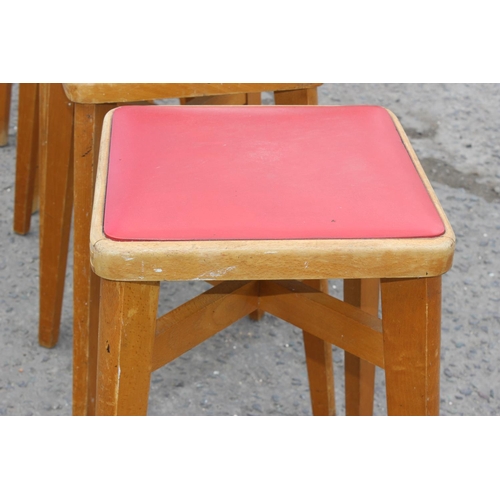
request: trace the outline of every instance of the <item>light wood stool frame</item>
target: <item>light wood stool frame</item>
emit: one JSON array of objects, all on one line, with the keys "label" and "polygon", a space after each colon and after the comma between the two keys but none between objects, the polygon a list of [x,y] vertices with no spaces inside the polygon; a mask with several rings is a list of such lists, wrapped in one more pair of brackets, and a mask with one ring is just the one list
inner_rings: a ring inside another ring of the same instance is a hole
[{"label": "light wood stool frame", "polygon": [[[453,231],[397,118],[391,113],[395,125],[445,225],[445,234],[435,238],[321,240],[223,241],[111,241],[103,233],[103,215],[112,112],[106,116],[103,130],[92,222],[90,251],[92,268],[102,278],[99,331],[97,390],[97,413],[103,415],[146,415],[151,371],[157,369],[257,308],[266,311],[304,330],[306,356],[314,415],[333,414],[331,360],[330,344],[336,345],[350,354],[349,384],[357,389],[349,404],[360,414],[363,410],[359,395],[372,391],[361,379],[365,368],[375,365],[385,369],[388,413],[392,415],[437,415],[439,410],[440,325],[441,309],[441,275],[451,267],[455,243]],[[181,280],[223,280],[208,291],[160,318],[156,318],[160,282]],[[347,278],[346,303],[332,297],[320,289],[325,279]],[[379,278],[381,282],[382,320],[376,314]]]}]

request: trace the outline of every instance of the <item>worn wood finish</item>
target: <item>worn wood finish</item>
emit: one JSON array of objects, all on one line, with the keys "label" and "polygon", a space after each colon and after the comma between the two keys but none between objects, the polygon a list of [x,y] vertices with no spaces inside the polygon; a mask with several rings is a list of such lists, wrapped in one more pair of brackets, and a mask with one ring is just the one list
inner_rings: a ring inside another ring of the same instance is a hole
[{"label": "worn wood finish", "polygon": [[[126,281],[159,279],[168,281],[201,280],[221,278],[233,280],[297,279],[374,278],[381,276],[393,277],[430,276],[443,274],[451,267],[454,247],[454,238],[447,235],[433,239],[407,240],[281,240],[169,242],[121,242],[107,240],[102,233],[102,215],[95,213],[95,223],[91,238],[91,257],[93,269],[103,277]],[[162,272],[155,272],[160,267]]]},{"label": "worn wood finish", "polygon": [[39,159],[40,181],[40,289],[39,344],[45,347],[54,347],[58,340],[65,278],[72,210],[73,169],[71,165],[72,159],[72,132],[73,106],[68,101],[59,84],[40,84],[40,138]]},{"label": "worn wood finish", "polygon": [[10,114],[11,97],[12,87],[12,83],[0,83],[0,146],[5,146],[8,142],[8,134]]},{"label": "worn wood finish", "polygon": [[39,146],[39,84],[19,84],[18,126],[16,156],[16,168],[14,214],[13,228],[16,233],[23,235],[29,233],[31,218],[36,199],[35,190],[36,192]]},{"label": "worn wood finish", "polygon": [[73,413],[77,415],[94,414],[95,385],[99,297],[99,277],[91,271],[89,261],[90,206],[92,206],[93,190],[97,164],[98,144],[104,114],[112,106],[77,105],[75,107],[74,129],[75,133],[74,146],[74,271],[73,312],[74,316],[73,329],[74,340],[73,347]]},{"label": "worn wood finish", "polygon": [[157,322],[152,369],[156,370],[237,321],[257,308],[258,298],[258,283],[254,282],[225,282],[218,285],[163,316]]},{"label": "worn wood finish", "polygon": [[159,283],[125,283],[102,280],[102,301],[101,308],[98,357],[97,396],[96,414],[101,415],[146,415],[150,382],[152,352],[154,340],[159,289]]},{"label": "worn wood finish", "polygon": [[[369,416],[373,414],[373,405],[375,374],[375,366],[372,364],[348,352],[345,352],[345,390],[346,412],[346,416]],[[380,284],[378,279],[367,279],[363,280],[344,280],[344,301],[364,311],[373,316],[378,317],[379,296],[379,286]]]},{"label": "worn wood finish", "polygon": [[268,91],[302,89],[318,87],[320,83],[119,83],[64,83],[64,89],[69,99],[73,102],[89,104],[126,102],[135,101],[145,101],[159,99],[206,96],[212,96],[224,94],[234,94],[257,93]]},{"label": "worn wood finish", "polygon": [[[310,240],[190,241],[121,242],[108,240],[103,233],[103,213],[108,156],[111,115],[109,115],[104,130],[96,196],[91,235],[91,260],[95,272],[103,277],[125,281],[158,279],[167,281],[216,279],[235,280],[361,278],[431,276],[441,275],[451,268],[455,244],[454,233],[416,157],[415,166],[422,178],[445,226],[445,233],[437,238]],[[406,147],[412,151],[407,139],[402,135]],[[159,274],[156,268],[163,268]]]},{"label": "worn wood finish", "polygon": [[382,324],[380,320],[349,304],[343,302],[301,282],[295,281],[265,281],[260,284],[260,296],[259,307],[264,310],[316,336],[329,343],[337,346],[373,363],[383,368],[384,364],[382,329]]},{"label": "worn wood finish", "polygon": [[441,309],[441,276],[431,278],[397,279],[385,279],[381,280],[382,314],[384,337],[384,354],[386,369],[387,406],[389,415],[439,415],[440,337]]},{"label": "worn wood finish", "polygon": [[[318,416],[331,416],[336,414],[335,403],[334,376],[332,350],[332,345],[318,337],[303,330],[304,347],[305,351],[311,401],[313,415]],[[303,282],[307,285],[317,289],[324,293],[328,293],[328,280],[311,280]]]}]

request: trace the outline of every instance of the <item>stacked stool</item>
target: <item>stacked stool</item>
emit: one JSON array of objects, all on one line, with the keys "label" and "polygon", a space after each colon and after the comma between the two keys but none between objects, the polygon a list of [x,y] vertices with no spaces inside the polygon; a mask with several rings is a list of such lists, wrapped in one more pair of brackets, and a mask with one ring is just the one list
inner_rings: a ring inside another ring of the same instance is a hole
[{"label": "stacked stool", "polygon": [[[112,110],[106,117],[103,128],[90,237],[91,266],[101,280],[97,374],[97,415],[146,415],[151,373],[254,310],[261,309],[303,329],[313,414],[332,414],[332,378],[328,353],[331,343],[347,351],[352,366],[375,365],[385,369],[388,413],[392,415],[438,415],[439,405],[441,275],[451,267],[455,241],[453,231],[397,118],[390,111],[376,106],[169,107],[129,107]],[[213,280],[217,284],[210,290],[157,319],[156,315],[160,281]],[[346,302],[331,297],[321,289],[325,279],[349,279]],[[374,297],[380,280],[382,319],[377,318]]]}]

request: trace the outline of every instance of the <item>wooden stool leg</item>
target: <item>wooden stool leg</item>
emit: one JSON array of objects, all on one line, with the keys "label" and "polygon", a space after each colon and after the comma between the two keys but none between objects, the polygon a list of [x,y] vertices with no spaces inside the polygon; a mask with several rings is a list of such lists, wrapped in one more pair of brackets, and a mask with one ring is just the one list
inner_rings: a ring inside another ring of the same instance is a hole
[{"label": "wooden stool leg", "polygon": [[19,93],[18,122],[16,166],[14,216],[13,228],[16,233],[24,235],[29,232],[35,196],[35,186],[37,177],[39,146],[38,134],[39,126],[39,84],[19,84]]},{"label": "wooden stool leg", "polygon": [[8,83],[0,83],[0,146],[5,146],[8,141],[8,132],[10,115],[11,95],[12,84]]},{"label": "wooden stool leg", "polygon": [[[305,349],[310,392],[311,396],[312,412],[314,416],[330,416],[336,414],[335,403],[334,378],[333,368],[332,345],[313,335],[303,331],[304,345]],[[324,293],[328,293],[328,280],[304,280],[304,283],[319,289]]]},{"label": "wooden stool leg", "polygon": [[384,279],[381,284],[382,302],[382,315],[388,415],[439,415],[440,338],[441,306],[441,277],[440,277],[404,279]]},{"label": "wooden stool leg", "polygon": [[74,269],[79,271],[74,273],[73,308],[74,319],[73,328],[73,415],[91,415],[95,413],[96,370],[97,364],[97,338],[99,315],[99,300],[100,278],[92,272],[90,264],[89,240],[95,176],[97,164],[98,147],[104,114],[114,105],[91,105],[75,104],[74,127]]},{"label": "wooden stool leg", "polygon": [[40,172],[40,310],[39,327],[39,344],[45,347],[53,347],[58,340],[71,224],[73,170],[71,165],[73,108],[72,104],[68,102],[60,84],[40,84],[40,152],[39,156]]},{"label": "wooden stool leg", "polygon": [[[373,414],[374,380],[375,382],[375,366],[372,364],[348,352],[345,352],[345,390],[346,412],[346,416],[369,416]],[[379,279],[353,279],[351,280],[344,280],[344,301],[374,316],[378,316],[379,294]]]},{"label": "wooden stool leg", "polygon": [[146,415],[152,365],[152,353],[155,335],[156,319],[159,291],[159,283],[144,282],[115,282],[102,279],[98,354],[98,373],[96,410],[98,415]]},{"label": "wooden stool leg", "polygon": [[315,86],[314,88],[302,89],[286,91],[275,91],[274,95],[275,105],[318,105],[318,100],[317,89]]}]

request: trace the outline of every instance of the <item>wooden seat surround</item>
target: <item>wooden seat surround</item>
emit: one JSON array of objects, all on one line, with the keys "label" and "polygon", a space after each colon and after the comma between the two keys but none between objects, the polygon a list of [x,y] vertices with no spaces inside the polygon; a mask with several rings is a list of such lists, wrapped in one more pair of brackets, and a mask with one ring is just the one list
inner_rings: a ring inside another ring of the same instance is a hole
[{"label": "wooden seat surround", "polygon": [[[455,241],[453,231],[396,117],[390,111],[376,106],[274,107],[207,107],[203,108],[127,107],[109,112],[104,122],[92,221],[90,248],[92,267],[101,280],[97,386],[97,414],[146,415],[151,372],[258,308],[303,328],[313,414],[333,414],[333,376],[328,356],[332,343],[345,350],[351,366],[357,365],[358,383],[361,364],[385,368],[389,415],[437,415],[439,411],[439,376],[441,276],[451,267]],[[215,280],[214,288],[158,319],[156,315],[160,280]],[[327,295],[320,283],[329,278],[346,278],[346,303]],[[373,301],[364,304],[358,285],[363,282],[376,295],[380,278],[382,316],[379,320]]]}]

